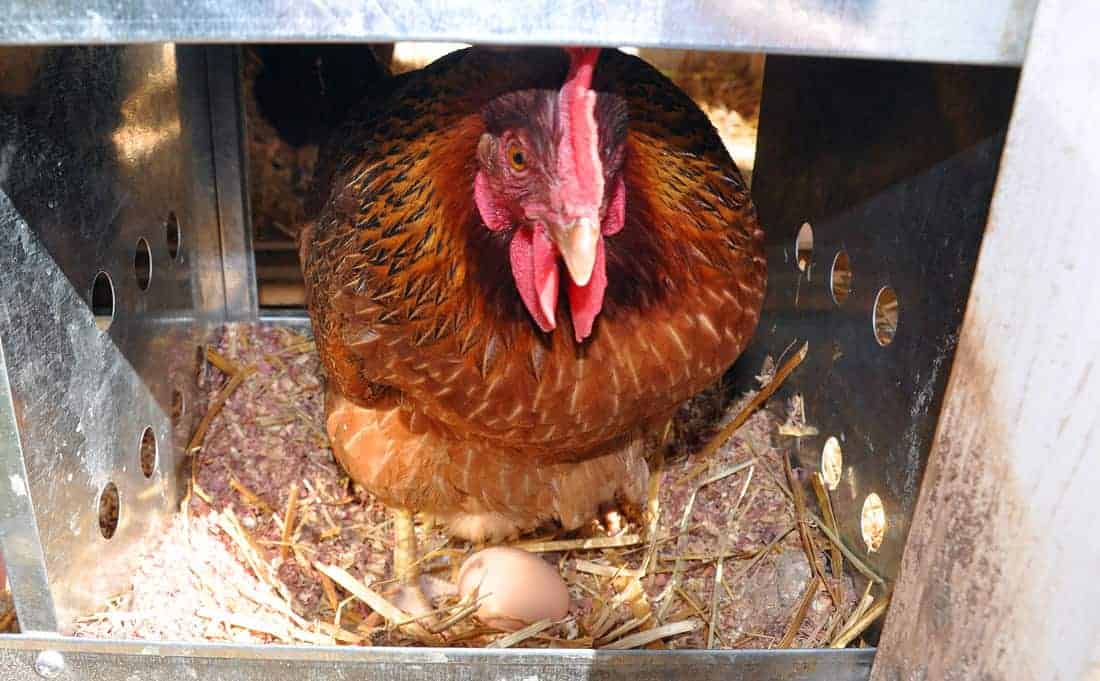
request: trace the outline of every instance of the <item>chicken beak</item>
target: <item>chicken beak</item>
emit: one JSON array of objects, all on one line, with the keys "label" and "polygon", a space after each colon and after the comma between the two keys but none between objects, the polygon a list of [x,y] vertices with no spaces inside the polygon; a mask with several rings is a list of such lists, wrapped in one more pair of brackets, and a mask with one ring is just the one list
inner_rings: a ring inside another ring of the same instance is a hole
[{"label": "chicken beak", "polygon": [[600,232],[599,223],[591,218],[583,217],[564,224],[554,221],[550,223],[548,232],[564,262],[571,278],[576,285],[583,287],[590,281],[595,263]]}]

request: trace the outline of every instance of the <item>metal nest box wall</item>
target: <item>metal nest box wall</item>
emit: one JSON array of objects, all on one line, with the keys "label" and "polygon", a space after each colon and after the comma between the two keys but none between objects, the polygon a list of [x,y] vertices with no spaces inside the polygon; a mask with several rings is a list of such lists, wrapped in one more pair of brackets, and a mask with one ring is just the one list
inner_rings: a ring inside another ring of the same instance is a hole
[{"label": "metal nest box wall", "polygon": [[[782,397],[801,400],[810,430],[790,439],[791,454],[807,468],[832,476],[842,539],[874,576],[898,584],[875,675],[888,680],[918,669],[1008,670],[991,648],[995,636],[1016,640],[1018,610],[1004,606],[1005,622],[981,624],[965,609],[968,595],[1038,594],[1041,586],[1005,567],[971,564],[1005,553],[1012,518],[1063,519],[1060,498],[1082,507],[1085,472],[1058,455],[1039,476],[1022,449],[1043,427],[1030,414],[1038,395],[1056,395],[1051,371],[982,379],[975,367],[982,346],[1001,367],[1025,350],[992,333],[993,324],[1053,344],[1054,330],[1022,326],[998,293],[1017,292],[1026,321],[1037,319],[1034,291],[1044,287],[1049,311],[1095,318],[1097,298],[1069,301],[1097,244],[1084,216],[1095,215],[1094,171],[1084,161],[1099,140],[1083,123],[1096,113],[1078,99],[1100,68],[1081,27],[1097,23],[1096,7],[1064,0],[1039,4],[999,2],[977,10],[950,3],[782,3],[767,12],[692,1],[661,9],[644,2],[588,11],[541,6],[510,12],[480,4],[443,9],[407,3],[377,11],[303,6],[198,5],[93,3],[77,12],[61,4],[15,3],[1,28],[0,111],[0,544],[24,634],[0,637],[0,667],[9,678],[94,678],[140,670],[154,679],[209,673],[224,678],[267,678],[278,670],[319,678],[333,671],[434,676],[666,677],[672,673],[714,678],[868,678],[873,651],[702,651],[662,654],[339,649],[118,643],[61,638],[77,615],[118,588],[141,540],[156,533],[179,503],[182,446],[193,427],[195,352],[214,323],[258,316],[248,223],[234,49],[175,42],[455,40],[495,43],[596,43],[769,51],[753,193],[769,238],[769,293],[756,343],[742,364],[750,368],[796,341],[810,341],[810,355]],[[1044,194],[1078,208],[1051,215],[1060,257],[1040,250],[1028,293],[1007,287],[998,260],[1019,264],[1010,246],[1035,247],[1021,214],[1040,222]],[[1097,405],[1094,327],[1059,342],[1062,371],[1085,404]],[[996,476],[1017,469],[1036,474],[1041,493],[1027,514],[1016,497],[1001,504],[975,450],[996,445]],[[1084,583],[1078,571],[1048,578],[1050,539],[1023,539],[1036,580],[1048,579],[1060,601]],[[1096,417],[1071,409],[1049,441],[1087,452]],[[1076,652],[1057,661],[1066,678],[1083,669],[1088,657]],[[948,537],[935,526],[952,523],[947,508],[970,516]],[[959,478],[973,480],[978,499],[965,504]],[[972,421],[1014,415],[995,432]],[[1096,543],[1083,540],[1076,552],[1096,564]],[[1014,86],[1031,36],[1020,92]],[[957,345],[968,361],[951,369]]]},{"label": "metal nest box wall", "polygon": [[178,504],[178,450],[172,430],[189,430],[187,407],[193,400],[196,347],[209,322],[222,317],[226,306],[213,189],[203,53],[160,46],[3,49],[5,68],[3,118],[2,274],[5,293],[3,411],[16,428],[5,443],[3,460],[11,491],[3,497],[17,533],[4,537],[4,556],[25,629],[62,629],[131,570],[132,553],[124,549],[159,531],[162,517]]}]

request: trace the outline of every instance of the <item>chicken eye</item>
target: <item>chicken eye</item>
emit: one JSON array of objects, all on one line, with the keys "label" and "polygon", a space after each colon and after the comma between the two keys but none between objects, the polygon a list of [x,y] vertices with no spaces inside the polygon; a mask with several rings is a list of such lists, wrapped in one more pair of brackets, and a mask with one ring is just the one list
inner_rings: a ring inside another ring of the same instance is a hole
[{"label": "chicken eye", "polygon": [[525,169],[526,165],[526,158],[522,148],[518,145],[513,143],[508,149],[508,158],[512,168],[516,171],[521,171]]}]

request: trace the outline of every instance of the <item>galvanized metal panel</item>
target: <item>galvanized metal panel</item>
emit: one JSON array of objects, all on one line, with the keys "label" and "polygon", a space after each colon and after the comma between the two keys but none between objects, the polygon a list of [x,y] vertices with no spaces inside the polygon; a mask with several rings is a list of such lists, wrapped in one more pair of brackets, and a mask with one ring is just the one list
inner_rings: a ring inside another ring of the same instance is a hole
[{"label": "galvanized metal panel", "polygon": [[446,679],[469,681],[560,681],[601,680],[660,681],[673,678],[700,681],[865,681],[874,653],[873,649],[761,651],[684,651],[673,653],[648,651],[409,649],[381,648],[259,646],[84,641],[76,639],[49,639],[0,636],[0,677],[13,681],[38,680],[35,665],[57,672],[50,679],[93,681],[136,678],[151,681],[176,681],[182,679],[217,679],[225,681],[315,681],[377,679],[411,681],[438,681]]},{"label": "galvanized metal panel", "polygon": [[[144,540],[158,529],[179,502],[180,445],[190,432],[194,414],[196,350],[208,323],[224,314],[225,296],[213,178],[204,55],[166,45],[132,47],[0,49],[0,63],[6,76],[0,87],[0,193],[3,217],[0,232],[0,325],[26,474],[26,485],[40,537],[45,570],[61,629],[119,589]],[[121,494],[119,527],[109,542],[99,534],[97,496],[110,480]],[[106,333],[93,321],[93,281],[100,271],[109,276],[114,290],[114,317]],[[147,425],[155,432],[159,463],[148,481],[140,470],[140,441]],[[13,583],[24,626],[37,629],[51,624],[28,613],[27,589]],[[2,530],[10,538],[33,530],[24,524]],[[174,432],[169,414],[175,404],[184,407]],[[172,217],[179,226],[178,244],[166,226]],[[149,260],[138,260],[139,243],[148,244]],[[20,452],[10,441],[3,450],[10,459]],[[140,281],[138,268],[150,274],[148,282]]]},{"label": "galvanized metal panel", "polygon": [[[759,338],[777,353],[793,339],[808,339],[812,352],[788,387],[804,397],[807,422],[819,429],[819,435],[784,439],[806,470],[820,472],[825,441],[835,436],[843,456],[843,472],[832,500],[843,540],[888,580],[896,576],[953,357],[962,315],[996,173],[1002,139],[997,136],[843,213],[814,223],[815,241],[809,276],[780,276],[772,280],[773,295],[788,306],[769,318],[777,327]],[[899,298],[899,325],[892,344],[882,348],[876,340],[873,319],[877,294],[888,285]],[[870,551],[862,535],[862,506],[872,492],[883,502],[886,524],[882,542]],[[850,257],[853,289],[843,304],[837,306],[831,298],[830,271],[835,254],[842,251]],[[793,238],[786,246],[791,259],[780,266],[794,275],[802,274],[794,263]]]},{"label": "galvanized metal panel", "polygon": [[1100,295],[1097,288],[1096,255],[1100,250],[1100,164],[1100,57],[1094,32],[1100,21],[1100,5],[1093,0],[1042,0],[1023,73],[986,234],[937,434],[874,674],[874,679],[1095,679],[1098,667],[1100,538],[1093,513],[1100,478]]},{"label": "galvanized metal panel", "polygon": [[562,3],[551,0],[499,3],[476,0],[385,0],[369,3],[317,0],[298,2],[291,0],[189,0],[142,0],[135,2],[52,0],[18,0],[8,4],[0,31],[0,41],[8,43],[60,43],[312,41],[367,41],[420,40],[531,44],[586,44],[738,50],[917,60],[1016,64],[1022,60],[1035,0],[994,0],[982,3],[936,0],[916,3],[903,0],[798,0],[726,2],[722,0],[628,0],[611,3]]},{"label": "galvanized metal panel", "polygon": [[[844,469],[832,498],[844,542],[889,581],[897,573],[954,350],[993,187],[1016,80],[1015,70],[785,58],[768,59],[753,191],[768,240],[769,288],[756,340],[742,362],[746,375],[757,372],[764,353],[779,357],[790,344],[809,341],[809,355],[785,385],[780,397],[803,396],[806,420],[819,433],[779,439],[807,471],[819,471],[827,438],[838,438]],[[883,348],[876,340],[873,319],[877,294],[888,285],[900,298],[899,323],[893,342]],[[886,524],[882,543],[870,552],[861,533],[861,511],[871,492],[882,500]],[[850,294],[839,304],[832,296],[831,275],[837,254],[846,253],[851,269]],[[800,266],[795,243],[803,222],[812,224],[813,247]]]},{"label": "galvanized metal panel", "polygon": [[[4,494],[29,498],[34,514],[9,515],[0,526],[0,546],[14,561],[9,573],[20,614],[31,628],[50,627],[50,611],[56,611],[56,625],[64,631],[76,617],[96,607],[124,584],[139,556],[138,548],[157,531],[176,504],[174,459],[169,418],[128,361],[105,333],[100,331],[84,298],[73,288],[6,197],[0,191],[0,284],[5,296],[0,302],[0,330],[18,430],[7,433],[19,439],[2,443],[6,471],[25,466],[25,476],[3,479]],[[117,486],[121,501],[117,530],[110,541],[99,530],[99,496],[109,482]],[[163,460],[148,480],[139,467],[139,444],[146,426],[154,430]],[[37,535],[53,605],[43,592],[39,568],[34,568],[25,543]],[[36,596],[28,602],[22,599],[30,593]]]}]

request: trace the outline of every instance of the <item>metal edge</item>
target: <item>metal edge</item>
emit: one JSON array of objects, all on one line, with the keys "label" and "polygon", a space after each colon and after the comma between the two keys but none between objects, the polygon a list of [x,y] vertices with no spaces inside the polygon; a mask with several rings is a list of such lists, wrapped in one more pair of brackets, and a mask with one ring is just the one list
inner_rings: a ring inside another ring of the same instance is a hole
[{"label": "metal edge", "polygon": [[446,3],[415,0],[359,3],[234,0],[179,4],[166,0],[142,0],[122,4],[101,0],[79,4],[18,0],[9,7],[0,30],[0,42],[11,44],[94,44],[172,41],[187,42],[382,42],[416,40],[502,44],[579,44],[757,51],[792,54],[1016,65],[1022,61],[1036,0],[1002,0],[986,4],[938,1],[921,3],[887,0],[876,2],[790,0],[726,3],[715,0],[635,0],[606,4],[565,4],[542,0],[505,4],[468,0]]},{"label": "metal edge", "polygon": [[311,324],[311,320],[306,310],[302,308],[261,308],[258,319],[259,323],[274,324],[283,324],[293,326],[302,326],[309,327]]},{"label": "metal edge", "polygon": [[35,678],[34,665],[45,657],[62,672],[52,678],[120,679],[138,673],[142,679],[199,678],[212,674],[227,680],[295,679],[302,681],[338,678],[402,678],[410,681],[446,678],[481,679],[587,679],[591,678],[656,679],[690,676],[697,681],[724,679],[794,681],[865,681],[875,654],[875,648],[832,650],[748,650],[632,651],[504,649],[376,648],[321,646],[267,646],[197,643],[89,640],[72,638],[0,635],[0,671],[10,679]]},{"label": "metal edge", "polygon": [[45,559],[32,500],[8,375],[2,337],[0,339],[0,550],[21,627],[24,631],[53,632],[57,630],[57,619],[45,565]]},{"label": "metal edge", "polygon": [[255,320],[258,315],[258,299],[255,262],[252,241],[251,213],[247,188],[247,164],[245,160],[245,124],[241,94],[239,48],[232,46],[208,46],[206,50],[210,111],[211,137],[225,296],[225,314],[229,321]]}]

